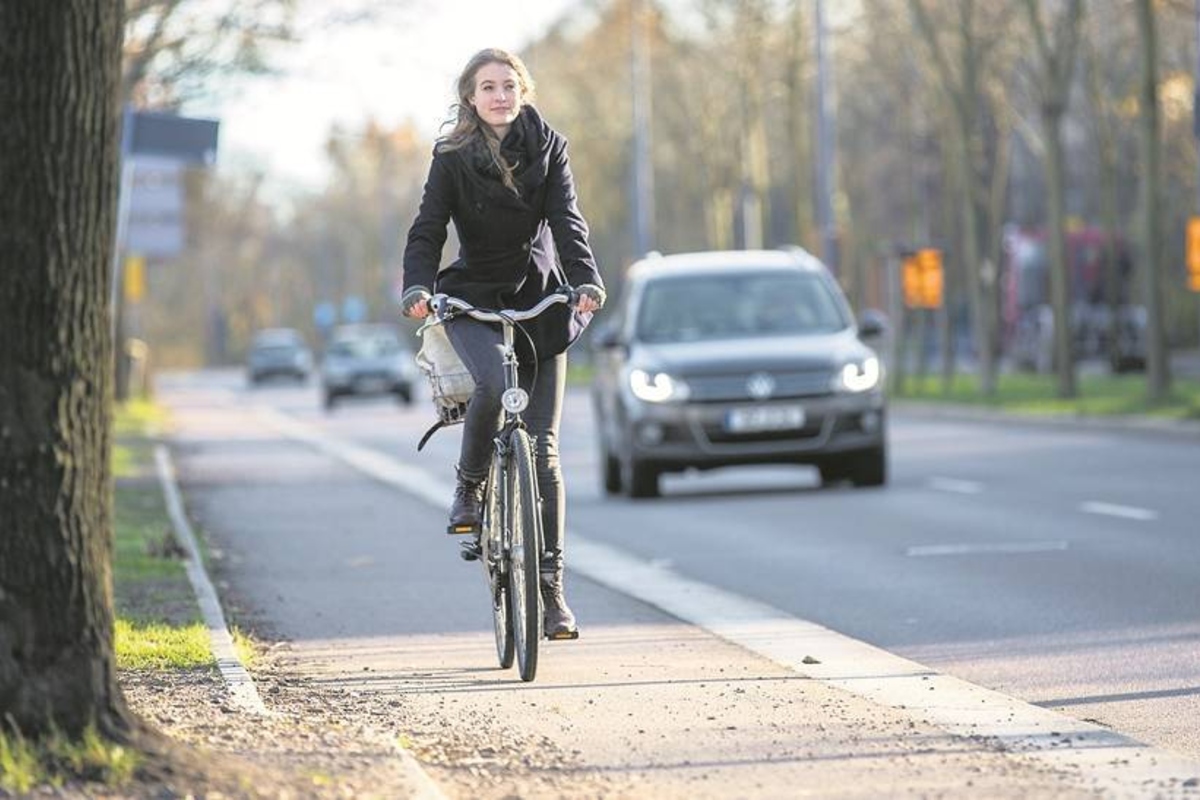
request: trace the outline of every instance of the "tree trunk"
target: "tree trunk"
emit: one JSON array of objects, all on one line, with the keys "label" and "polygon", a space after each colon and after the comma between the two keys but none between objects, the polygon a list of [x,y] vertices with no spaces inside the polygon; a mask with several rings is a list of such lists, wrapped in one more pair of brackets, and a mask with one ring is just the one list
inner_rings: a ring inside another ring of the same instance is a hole
[{"label": "tree trunk", "polygon": [[973,48],[968,46],[970,31],[966,31],[963,51],[963,102],[959,109],[960,158],[961,162],[963,198],[962,211],[963,215],[962,238],[964,262],[963,274],[966,280],[978,364],[981,395],[991,397],[995,390],[994,348],[992,344],[990,317],[990,305],[986,300],[980,273],[980,250],[979,243],[976,175],[972,144],[974,140],[979,89],[978,85],[977,66],[974,62]]},{"label": "tree trunk", "polygon": [[789,187],[793,209],[793,242],[814,252],[818,250],[818,238],[813,229],[814,213],[812,191],[813,176],[811,167],[813,156],[810,130],[811,100],[806,74],[810,66],[804,54],[806,42],[804,8],[812,0],[794,0],[792,12],[791,59],[787,82],[789,140],[795,146],[790,155],[792,167],[792,179]]},{"label": "tree trunk", "polygon": [[1093,113],[1098,155],[1098,174],[1100,219],[1106,237],[1102,255],[1102,271],[1105,303],[1108,309],[1110,322],[1106,340],[1106,350],[1110,365],[1115,371],[1121,360],[1119,337],[1119,317],[1121,302],[1121,283],[1123,279],[1118,260],[1118,166],[1116,135],[1107,106],[1105,91],[1101,78],[1095,41],[1088,43],[1086,52],[1088,79],[1087,87]]},{"label": "tree trunk", "polygon": [[1055,97],[1045,101],[1042,111],[1046,140],[1046,153],[1048,217],[1048,250],[1050,269],[1051,298],[1054,316],[1054,352],[1057,380],[1057,393],[1060,398],[1074,398],[1077,393],[1074,360],[1071,343],[1070,291],[1069,268],[1066,258],[1064,175],[1061,123],[1064,107]]},{"label": "tree trunk", "polygon": [[110,437],[112,340],[108,307],[117,189],[119,55],[123,31],[121,3],[101,0],[43,0],[0,3],[0,142],[0,172],[6,179],[0,202],[0,308],[7,343],[0,351],[0,622],[0,715],[33,736],[52,728],[73,736],[93,721],[102,733],[121,740],[132,730],[132,721],[115,678],[111,576],[111,512]]},{"label": "tree trunk", "polygon": [[1158,253],[1159,249],[1158,225],[1160,200],[1159,179],[1161,158],[1160,131],[1160,116],[1157,93],[1157,37],[1152,0],[1137,0],[1138,25],[1141,41],[1140,137],[1139,146],[1141,161],[1141,261],[1147,317],[1147,393],[1151,402],[1161,402],[1169,395],[1170,378],[1165,339],[1163,314],[1164,308],[1162,287],[1159,275]]}]

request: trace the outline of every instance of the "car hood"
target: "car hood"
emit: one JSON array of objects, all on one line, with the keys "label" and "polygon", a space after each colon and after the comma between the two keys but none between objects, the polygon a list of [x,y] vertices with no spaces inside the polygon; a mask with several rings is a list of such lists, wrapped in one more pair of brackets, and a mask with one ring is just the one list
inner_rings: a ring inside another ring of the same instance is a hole
[{"label": "car hood", "polygon": [[841,332],[797,336],[763,337],[656,344],[636,343],[631,353],[630,366],[687,375],[714,374],[750,369],[761,370],[833,370],[852,360],[865,358],[875,353],[860,342],[852,328]]}]

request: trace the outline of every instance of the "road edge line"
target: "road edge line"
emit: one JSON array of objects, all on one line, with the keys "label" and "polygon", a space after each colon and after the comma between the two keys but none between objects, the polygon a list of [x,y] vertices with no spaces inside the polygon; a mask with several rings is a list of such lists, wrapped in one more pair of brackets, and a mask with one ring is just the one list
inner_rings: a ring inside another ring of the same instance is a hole
[{"label": "road edge line", "polygon": [[240,659],[214,587],[205,570],[196,538],[185,512],[168,448],[162,444],[157,444],[154,453],[157,472],[176,537],[186,551],[185,567],[209,633],[210,645],[220,673],[226,684],[233,704],[250,713],[261,715],[270,715],[249,673]]}]

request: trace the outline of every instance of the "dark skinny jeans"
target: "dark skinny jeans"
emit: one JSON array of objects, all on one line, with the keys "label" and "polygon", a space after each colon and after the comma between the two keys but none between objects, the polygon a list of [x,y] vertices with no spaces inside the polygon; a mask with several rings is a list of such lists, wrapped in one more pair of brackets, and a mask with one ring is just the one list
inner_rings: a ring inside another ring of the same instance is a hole
[{"label": "dark skinny jeans", "polygon": [[[535,460],[539,493],[542,500],[542,516],[545,550],[542,561],[545,566],[561,565],[565,535],[565,495],[559,456],[558,439],[565,388],[567,356],[563,353],[536,364],[536,383],[534,364],[521,363],[518,374],[520,386],[530,393],[530,404],[522,416],[529,431],[536,441]],[[488,475],[493,448],[492,441],[502,422],[501,396],[504,390],[504,371],[501,355],[503,348],[503,333],[499,324],[484,323],[461,315],[446,324],[446,332],[456,351],[474,378],[476,387],[465,416],[458,469],[462,477],[472,481],[484,480]]]}]

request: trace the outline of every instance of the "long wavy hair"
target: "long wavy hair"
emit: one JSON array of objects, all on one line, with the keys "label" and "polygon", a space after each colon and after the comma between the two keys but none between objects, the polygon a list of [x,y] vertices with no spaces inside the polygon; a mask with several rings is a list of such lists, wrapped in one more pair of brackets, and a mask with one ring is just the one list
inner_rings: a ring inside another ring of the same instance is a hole
[{"label": "long wavy hair", "polygon": [[451,152],[480,141],[485,146],[506,187],[515,192],[517,188],[513,179],[514,165],[509,165],[500,150],[500,141],[489,125],[483,122],[469,100],[475,94],[477,73],[484,65],[496,63],[508,66],[516,73],[521,95],[521,106],[534,101],[535,84],[525,64],[517,55],[498,48],[489,48],[478,52],[470,59],[457,80],[457,101],[450,109],[451,116],[444,125],[454,125],[449,133],[438,140],[436,147],[438,152]]}]

